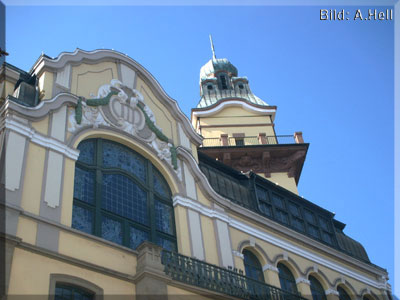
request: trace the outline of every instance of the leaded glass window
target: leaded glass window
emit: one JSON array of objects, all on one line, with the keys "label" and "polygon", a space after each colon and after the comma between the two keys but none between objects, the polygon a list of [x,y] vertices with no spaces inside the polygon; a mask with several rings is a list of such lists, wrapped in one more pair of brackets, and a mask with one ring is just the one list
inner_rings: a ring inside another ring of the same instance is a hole
[{"label": "leaded glass window", "polygon": [[161,174],[150,162],[134,151],[127,147],[114,142],[101,139],[89,139],[80,143],[78,147],[80,153],[75,170],[74,199],[72,221],[72,227],[81,231],[98,236],[115,243],[134,249],[144,241],[148,240],[158,244],[170,250],[176,250],[176,237],[174,219],[174,214],[169,186]]},{"label": "leaded glass window", "polygon": [[279,271],[279,277],[281,288],[282,289],[288,292],[294,293],[296,294],[298,293],[296,283],[294,278],[291,272],[288,267],[281,263],[278,263],[277,267]]},{"label": "leaded glass window", "polygon": [[91,292],[76,286],[64,284],[57,283],[55,288],[55,292],[54,299],[57,300],[90,300],[94,299],[95,294]]},{"label": "leaded glass window", "polygon": [[245,272],[246,276],[256,280],[264,282],[264,278],[262,268],[260,263],[256,256],[251,252],[248,250],[243,250],[244,262]]},{"label": "leaded glass window", "polygon": [[313,300],[325,300],[327,299],[325,293],[325,292],[321,284],[320,283],[314,276],[310,275],[309,278],[310,283],[310,287],[312,295]]}]

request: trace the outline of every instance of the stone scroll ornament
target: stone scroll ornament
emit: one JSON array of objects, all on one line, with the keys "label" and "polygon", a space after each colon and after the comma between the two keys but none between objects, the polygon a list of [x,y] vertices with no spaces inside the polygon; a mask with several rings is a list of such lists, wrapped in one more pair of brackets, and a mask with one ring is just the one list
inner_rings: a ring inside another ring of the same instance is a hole
[{"label": "stone scroll ornament", "polygon": [[166,161],[173,167],[179,178],[181,174],[177,161],[177,152],[174,145],[156,124],[156,120],[152,111],[144,102],[143,97],[138,91],[123,85],[120,81],[114,79],[108,84],[104,85],[99,88],[97,97],[92,99],[86,99],[83,97],[79,97],[76,107],[69,112],[69,131],[74,132],[82,128],[87,127],[97,128],[101,125],[116,128],[124,131],[131,135],[133,135],[151,146],[156,151],[159,158]]}]

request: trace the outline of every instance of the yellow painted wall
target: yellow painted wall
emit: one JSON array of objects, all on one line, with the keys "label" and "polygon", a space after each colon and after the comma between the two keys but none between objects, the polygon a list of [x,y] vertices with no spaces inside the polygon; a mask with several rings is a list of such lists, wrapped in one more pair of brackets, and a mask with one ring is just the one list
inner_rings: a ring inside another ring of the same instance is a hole
[{"label": "yellow painted wall", "polygon": [[229,124],[233,125],[236,124],[235,121],[239,121],[240,119],[240,123],[247,124],[271,124],[269,116],[252,115],[244,116],[232,114],[233,115],[224,116],[200,117],[200,126],[204,126],[221,125]]},{"label": "yellow painted wall", "polygon": [[187,213],[187,209],[180,206],[176,206],[174,209],[175,218],[176,232],[177,236],[178,252],[185,255],[190,256],[191,256],[190,241],[190,237],[188,228]]},{"label": "yellow painted wall", "polygon": [[[172,295],[167,298],[172,300],[177,299],[175,300],[182,299],[200,300],[211,299],[215,299],[213,298],[208,298],[180,288],[174,286],[168,285],[167,288],[168,295]],[[176,298],[172,297],[175,296],[176,296]]]},{"label": "yellow painted wall", "polygon": [[[247,110],[246,110],[240,106],[230,106],[232,107],[227,107],[214,114],[212,117],[214,118],[229,117],[227,118],[234,117],[250,117],[251,120],[255,117],[259,117],[261,115]],[[265,120],[262,122],[270,122],[269,116],[262,116]]]},{"label": "yellow painted wall", "polygon": [[26,168],[23,188],[22,192],[21,207],[27,211],[38,215],[39,214],[41,195],[43,174],[44,168],[45,155],[46,149],[33,143],[29,143],[28,152],[26,162]]},{"label": "yellow painted wall", "polygon": [[127,281],[122,280],[70,264],[22,249],[16,248],[14,252],[14,256],[11,270],[9,290],[9,295],[48,295],[49,291],[50,277],[51,274],[63,274],[78,277],[91,282],[104,290],[104,294],[113,295],[132,295],[135,290],[134,284]]},{"label": "yellow painted wall", "polygon": [[[235,106],[233,107],[227,107],[218,112],[206,117],[200,117],[198,124],[201,128],[201,134],[206,138],[220,137],[221,134],[227,134],[231,137],[233,133],[243,133],[247,136],[258,136],[259,133],[266,133],[267,136],[275,136],[270,115],[262,115],[248,111],[241,107]],[[254,126],[244,126],[250,124]],[[226,127],[221,127],[222,125],[226,125]],[[271,124],[271,125],[264,125],[266,124]],[[230,126],[234,125],[234,127]]]},{"label": "yellow painted wall", "polygon": [[198,158],[197,147],[193,144],[191,144],[192,152],[192,154],[197,163],[198,163]]},{"label": "yellow painted wall", "polygon": [[213,220],[211,218],[201,215],[200,214],[201,222],[202,232],[204,236],[203,240],[205,253],[205,260],[209,263],[216,265],[219,265],[218,250],[216,240],[214,224]]},{"label": "yellow painted wall", "polygon": [[44,97],[41,99],[48,99],[52,98],[52,92],[54,76],[52,72],[46,71],[39,76],[39,84],[38,84],[40,93],[41,92],[44,92]]},{"label": "yellow painted wall", "polygon": [[[0,84],[4,84],[4,98],[5,97],[9,96],[7,95],[12,95],[14,91],[14,89],[15,83],[13,83],[7,80],[4,81],[0,83]],[[2,97],[3,95],[0,95]]]},{"label": "yellow painted wall", "polygon": [[149,86],[138,76],[137,79],[137,84],[136,89],[143,95],[146,105],[148,105],[154,114],[156,119],[157,126],[160,127],[165,135],[173,140],[174,145],[179,145],[177,129],[177,125],[176,122],[169,111],[169,109],[165,107],[162,103],[154,94]]},{"label": "yellow painted wall", "polygon": [[21,238],[23,242],[29,243],[33,245],[35,245],[36,241],[37,228],[37,224],[34,220],[27,218],[23,216],[20,216],[18,220],[17,237]]},{"label": "yellow painted wall", "polygon": [[38,132],[44,135],[48,135],[49,121],[49,119],[47,115],[46,117],[41,120],[37,121],[31,123],[33,128]]},{"label": "yellow painted wall", "polygon": [[125,251],[116,249],[101,242],[91,240],[75,234],[63,231],[60,231],[59,242],[59,253],[101,266],[123,273],[133,275],[136,273],[136,256]]},{"label": "yellow painted wall", "polygon": [[268,136],[274,136],[273,126],[261,126],[251,127],[241,126],[239,122],[237,127],[217,127],[203,128],[201,129],[201,133],[204,138],[218,138],[223,134],[228,134],[229,137],[232,137],[234,133],[244,133],[245,136],[250,137],[258,137],[259,133],[265,133],[267,137]]},{"label": "yellow painted wall", "polygon": [[118,79],[118,76],[116,63],[112,62],[101,62],[103,63],[91,64],[81,64],[77,66],[72,67],[72,72],[71,93],[88,98],[91,98],[90,94],[93,93],[97,97],[99,87],[105,84],[110,84],[111,79]]},{"label": "yellow painted wall", "polygon": [[298,191],[296,183],[294,177],[289,177],[287,172],[280,172],[278,173],[271,173],[271,177],[265,177],[265,173],[256,173],[259,175],[269,180],[274,183],[278,183],[278,185],[283,187],[292,192],[298,195]]},{"label": "yellow painted wall", "polygon": [[64,182],[62,198],[62,202],[61,221],[62,225],[71,226],[72,216],[73,197],[74,187],[75,162],[69,158],[65,158],[64,173]]},{"label": "yellow painted wall", "polygon": [[208,207],[211,207],[211,201],[203,194],[202,189],[198,186],[200,185],[196,184],[197,196],[198,199],[200,203]]}]

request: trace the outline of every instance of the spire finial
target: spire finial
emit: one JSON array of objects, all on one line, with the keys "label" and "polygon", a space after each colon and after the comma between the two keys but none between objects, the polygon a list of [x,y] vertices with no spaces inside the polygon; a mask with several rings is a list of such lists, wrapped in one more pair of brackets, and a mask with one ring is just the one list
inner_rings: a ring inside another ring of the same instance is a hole
[{"label": "spire finial", "polygon": [[210,40],[211,48],[213,56],[213,59],[216,59],[214,46],[213,43],[211,33],[209,36]]}]

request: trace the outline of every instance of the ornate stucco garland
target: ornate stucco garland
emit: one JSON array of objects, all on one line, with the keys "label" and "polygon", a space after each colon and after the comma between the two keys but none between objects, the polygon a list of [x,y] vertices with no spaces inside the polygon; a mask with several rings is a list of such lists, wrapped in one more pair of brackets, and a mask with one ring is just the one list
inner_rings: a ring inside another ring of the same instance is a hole
[{"label": "ornate stucco garland", "polygon": [[[169,143],[169,141],[168,137],[163,134],[157,127],[153,121],[150,118],[146,112],[144,108],[144,104],[140,103],[137,103],[139,108],[143,113],[145,117],[145,120],[146,124],[152,132],[156,134],[157,138],[158,138],[162,141]],[[172,146],[170,147],[171,157],[171,163],[176,171],[178,167],[177,162],[177,154],[176,147],[171,143]]]},{"label": "ornate stucco garland", "polygon": [[[145,108],[145,104],[138,102],[137,106],[141,110],[144,115],[146,124],[151,131],[155,134],[157,138],[164,142],[172,144],[169,149],[171,154],[171,164],[176,171],[178,169],[177,158],[177,154],[176,147],[169,141],[168,137],[164,135],[151,119],[147,113]],[[110,100],[113,95],[118,95],[119,91],[111,87],[111,90],[104,98],[86,99],[83,97],[79,97],[77,103],[75,107],[75,118],[76,122],[80,125],[82,121],[82,101],[85,101],[86,105],[91,106],[99,106],[108,105]]]},{"label": "ornate stucco garland", "polygon": [[[102,98],[94,99],[86,99],[86,103],[89,106],[98,106],[107,105],[113,95],[117,95],[119,91],[111,90],[108,94],[108,95]],[[83,97],[78,97],[78,102],[75,108],[75,117],[77,124],[81,124],[82,118],[82,100],[85,100],[85,98]]]}]

